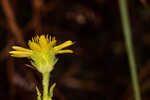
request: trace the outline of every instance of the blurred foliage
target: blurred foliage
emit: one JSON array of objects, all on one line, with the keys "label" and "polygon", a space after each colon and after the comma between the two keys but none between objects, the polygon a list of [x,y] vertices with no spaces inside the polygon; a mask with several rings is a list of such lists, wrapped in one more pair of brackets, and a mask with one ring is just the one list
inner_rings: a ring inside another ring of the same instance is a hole
[{"label": "blurred foliage", "polygon": [[[120,19],[119,9],[117,0],[47,0],[1,0],[0,3],[0,63],[0,95],[1,99],[10,100],[36,100],[36,95],[35,84],[37,84],[41,92],[42,91],[41,82],[41,74],[31,68],[31,65],[27,59],[13,59],[8,55],[8,51],[10,51],[12,45],[19,45],[25,47],[29,39],[37,34],[49,34],[56,37],[58,44],[68,40],[76,41],[75,45],[71,48],[75,51],[75,54],[71,56],[67,54],[63,55],[59,55],[59,60],[55,67],[55,69],[52,73],[52,79],[57,85],[54,91],[54,100],[100,100],[126,100],[133,97],[128,61],[124,42]],[[143,100],[149,100],[150,88],[149,84],[150,78],[150,27],[150,11],[138,0],[128,0],[131,20],[131,25],[136,58],[138,64],[138,68]]]}]

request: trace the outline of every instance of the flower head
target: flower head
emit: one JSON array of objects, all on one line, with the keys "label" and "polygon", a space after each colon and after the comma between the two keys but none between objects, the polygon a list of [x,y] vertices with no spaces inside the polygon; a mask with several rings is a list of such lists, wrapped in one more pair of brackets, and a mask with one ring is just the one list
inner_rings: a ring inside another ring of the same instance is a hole
[{"label": "flower head", "polygon": [[73,44],[72,40],[71,42],[70,40],[63,43],[57,46],[56,47],[56,42],[55,37],[53,37],[46,35],[48,36],[42,35],[40,36],[36,36],[30,40],[29,39],[28,46],[29,44],[29,49],[18,46],[13,46],[11,47],[15,50],[14,51],[10,51],[11,56],[21,58],[28,57],[26,58],[32,59],[31,63],[33,64],[36,69],[42,73],[49,72],[53,69],[53,67],[57,61],[57,58],[55,56],[58,54],[69,53],[73,53],[73,51],[68,49],[63,50],[63,48],[67,47]]}]

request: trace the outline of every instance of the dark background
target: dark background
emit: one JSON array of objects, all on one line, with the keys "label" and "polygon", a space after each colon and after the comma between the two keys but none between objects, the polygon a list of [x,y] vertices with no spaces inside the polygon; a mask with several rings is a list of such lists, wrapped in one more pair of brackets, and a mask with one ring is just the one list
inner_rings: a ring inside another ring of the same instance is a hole
[{"label": "dark background", "polygon": [[[127,55],[123,35],[118,4],[118,0],[0,0],[0,100],[36,100],[36,94],[35,85],[39,85],[38,86],[42,92],[41,80],[42,78],[40,73],[29,67],[30,64],[28,59],[19,59],[10,57],[8,53],[11,49],[11,45],[17,45],[27,47],[27,43],[34,35],[48,34],[56,37],[57,43],[59,44],[65,41],[70,40],[75,41],[75,44],[68,48],[73,50],[75,54],[68,54],[56,55],[59,59],[51,76],[51,84],[55,82],[57,83],[54,93],[54,100],[125,100],[131,100],[133,97],[130,74]],[[150,8],[141,3],[139,0],[129,0],[128,5],[130,16],[132,32],[135,56],[137,64],[138,75],[140,83],[142,98],[142,100],[150,100],[150,26]],[[150,4],[147,0],[147,5]]]}]

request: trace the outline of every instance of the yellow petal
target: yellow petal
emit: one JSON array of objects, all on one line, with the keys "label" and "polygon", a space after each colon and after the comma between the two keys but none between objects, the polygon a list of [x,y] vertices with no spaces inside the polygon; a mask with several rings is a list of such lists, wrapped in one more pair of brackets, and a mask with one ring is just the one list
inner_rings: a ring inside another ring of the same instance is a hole
[{"label": "yellow petal", "polygon": [[36,42],[29,41],[28,43],[29,47],[33,50],[40,50],[41,49],[39,45],[40,44],[34,43]]},{"label": "yellow petal", "polygon": [[50,39],[49,46],[50,47],[52,47],[56,45],[56,41],[54,36],[53,38],[50,37],[49,41]]},{"label": "yellow petal", "polygon": [[39,36],[37,35],[34,37],[34,41],[37,42],[38,42],[39,38]]},{"label": "yellow petal", "polygon": [[68,53],[73,53],[73,51],[71,50],[66,49],[68,50],[59,50],[58,52],[59,54]]},{"label": "yellow petal", "polygon": [[29,52],[17,51],[10,51],[9,54],[10,52],[11,56],[16,57],[29,57],[33,54]]},{"label": "yellow petal", "polygon": [[39,43],[42,49],[46,48],[48,45],[48,41],[45,37],[44,35],[41,35],[39,39]]},{"label": "yellow petal", "polygon": [[51,35],[50,37],[47,33],[46,38],[48,41],[51,41]]},{"label": "yellow petal", "polygon": [[67,41],[59,45],[54,47],[55,50],[57,51],[62,49],[71,45],[73,45],[73,42],[71,41]]},{"label": "yellow petal", "polygon": [[12,48],[17,51],[21,51],[28,52],[32,52],[32,50],[28,49],[18,46],[13,46]]}]

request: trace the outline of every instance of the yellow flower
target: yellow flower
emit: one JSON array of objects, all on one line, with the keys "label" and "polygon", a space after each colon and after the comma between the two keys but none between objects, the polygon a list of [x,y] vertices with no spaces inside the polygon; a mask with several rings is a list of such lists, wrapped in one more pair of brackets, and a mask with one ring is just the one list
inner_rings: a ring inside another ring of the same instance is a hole
[{"label": "yellow flower", "polygon": [[41,73],[50,72],[53,68],[53,67],[57,61],[57,58],[54,56],[57,54],[69,53],[73,53],[73,51],[68,49],[64,50],[62,49],[69,46],[73,44],[72,40],[71,42],[70,40],[63,43],[57,46],[56,47],[56,42],[55,37],[53,37],[46,35],[48,36],[42,35],[39,37],[40,36],[35,36],[35,37],[31,39],[33,40],[29,40],[28,44],[30,48],[30,49],[25,48],[17,46],[13,46],[14,51],[10,51],[11,56],[21,58],[26,57],[33,60],[31,62],[37,69],[37,70],[41,72]]}]

